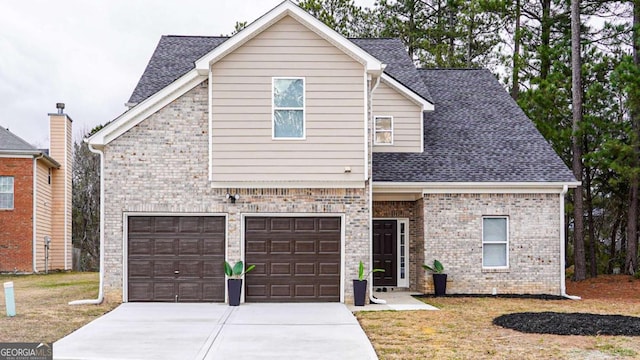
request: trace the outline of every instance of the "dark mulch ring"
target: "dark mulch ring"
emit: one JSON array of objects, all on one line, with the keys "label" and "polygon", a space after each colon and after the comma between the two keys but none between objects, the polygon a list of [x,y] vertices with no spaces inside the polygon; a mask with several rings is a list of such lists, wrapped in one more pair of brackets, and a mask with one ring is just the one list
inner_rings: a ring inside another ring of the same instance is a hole
[{"label": "dark mulch ring", "polygon": [[503,315],[494,319],[493,324],[518,331],[528,333],[564,335],[589,335],[640,336],[640,317],[625,316],[619,315],[603,315],[584,313],[528,312],[522,313],[515,313]]}]

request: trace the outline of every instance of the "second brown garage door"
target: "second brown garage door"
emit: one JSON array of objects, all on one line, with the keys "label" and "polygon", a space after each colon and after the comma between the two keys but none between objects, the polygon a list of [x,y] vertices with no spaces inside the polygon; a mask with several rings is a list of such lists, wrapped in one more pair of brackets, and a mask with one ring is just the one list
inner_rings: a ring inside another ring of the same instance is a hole
[{"label": "second brown garage door", "polygon": [[337,217],[247,217],[245,225],[245,260],[247,265],[256,264],[256,269],[246,275],[246,302],[340,302],[341,234],[341,218]]},{"label": "second brown garage door", "polygon": [[144,216],[130,216],[128,220],[128,301],[185,302],[223,302],[225,296],[223,263],[225,252],[225,217],[189,216],[164,216],[160,217]]}]

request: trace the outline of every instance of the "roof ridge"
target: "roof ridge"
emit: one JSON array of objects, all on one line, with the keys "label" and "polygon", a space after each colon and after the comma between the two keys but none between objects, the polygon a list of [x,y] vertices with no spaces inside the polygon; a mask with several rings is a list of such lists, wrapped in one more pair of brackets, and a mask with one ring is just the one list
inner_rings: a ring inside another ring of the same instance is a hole
[{"label": "roof ridge", "polygon": [[165,34],[167,35],[162,35],[162,37],[166,37],[183,38],[212,38],[227,39],[231,37],[229,36],[219,36],[199,35],[179,35]]},{"label": "roof ridge", "polygon": [[458,71],[463,71],[482,70],[488,70],[487,68],[481,67],[472,68],[472,67],[461,67],[457,68],[417,68],[417,70],[424,71],[445,71],[449,70]]}]

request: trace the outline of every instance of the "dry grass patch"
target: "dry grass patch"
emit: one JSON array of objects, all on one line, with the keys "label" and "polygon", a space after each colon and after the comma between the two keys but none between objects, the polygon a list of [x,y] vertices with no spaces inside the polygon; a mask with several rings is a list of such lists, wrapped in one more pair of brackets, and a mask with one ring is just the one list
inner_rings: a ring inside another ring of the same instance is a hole
[{"label": "dry grass patch", "polygon": [[[429,298],[424,301],[437,307],[441,311],[361,312],[355,313],[381,359],[407,359],[430,358],[455,359],[565,359],[588,358],[598,359],[621,358],[640,358],[640,338],[620,336],[570,336],[526,334],[492,325],[492,320],[499,315],[517,312],[579,312],[599,314],[615,314],[633,316],[640,316],[640,302],[634,299],[637,294],[631,293],[632,297],[611,299],[601,298],[578,301],[489,298]],[[628,281],[622,281],[621,286],[628,285]]]},{"label": "dry grass patch", "polygon": [[46,275],[0,275],[0,283],[14,281],[14,286],[17,316],[10,318],[6,316],[4,293],[0,288],[0,342],[54,342],[96,318],[113,309],[118,303],[105,303],[98,305],[69,306],[68,302],[74,300],[96,298],[98,290],[98,273],[55,273]]}]

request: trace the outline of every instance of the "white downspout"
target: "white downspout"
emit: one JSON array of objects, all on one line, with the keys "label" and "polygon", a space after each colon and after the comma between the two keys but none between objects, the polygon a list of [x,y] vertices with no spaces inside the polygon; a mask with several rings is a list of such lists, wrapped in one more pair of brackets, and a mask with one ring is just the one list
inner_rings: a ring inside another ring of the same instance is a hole
[{"label": "white downspout", "polygon": [[564,215],[565,207],[565,196],[568,191],[568,185],[564,185],[562,190],[560,194],[560,266],[561,292],[561,296],[574,300],[581,300],[581,297],[577,296],[568,295],[566,292],[566,285],[565,262],[565,256],[566,252],[565,245],[565,213]]},{"label": "white downspout", "polygon": [[100,158],[100,231],[100,254],[99,277],[99,288],[98,297],[95,299],[80,300],[72,301],[67,304],[71,305],[100,304],[104,301],[104,271],[105,267],[104,262],[104,230],[105,226],[104,217],[104,174],[104,154],[102,150],[93,148],[91,144],[88,143],[88,148],[92,153],[99,154]]},{"label": "white downspout", "polygon": [[37,211],[37,160],[43,158],[44,154],[40,154],[34,158],[33,165],[33,212],[32,229],[33,235],[32,233],[33,241],[32,239],[33,264],[32,262],[33,273],[37,273]]},{"label": "white downspout", "polygon": [[[369,205],[368,203],[369,211],[369,245],[372,246],[373,242],[372,236],[373,222],[373,201],[372,197],[373,193],[372,186],[373,179],[372,176],[369,176]],[[371,129],[373,130],[373,107],[372,103],[373,97],[373,93],[380,83],[381,75],[379,75],[370,91],[369,96],[369,108],[370,116],[369,120],[371,125]],[[386,304],[386,301],[382,299],[378,299],[373,296],[373,274],[371,271],[369,277],[372,279],[368,282],[369,288],[369,299],[371,303],[378,304]],[[369,252],[370,257],[369,262],[371,269],[373,269],[373,251],[372,248]],[[367,131],[367,143],[370,143],[369,137],[368,128]],[[368,151],[367,156],[369,157],[372,151]],[[369,160],[367,157],[367,163]]]}]

